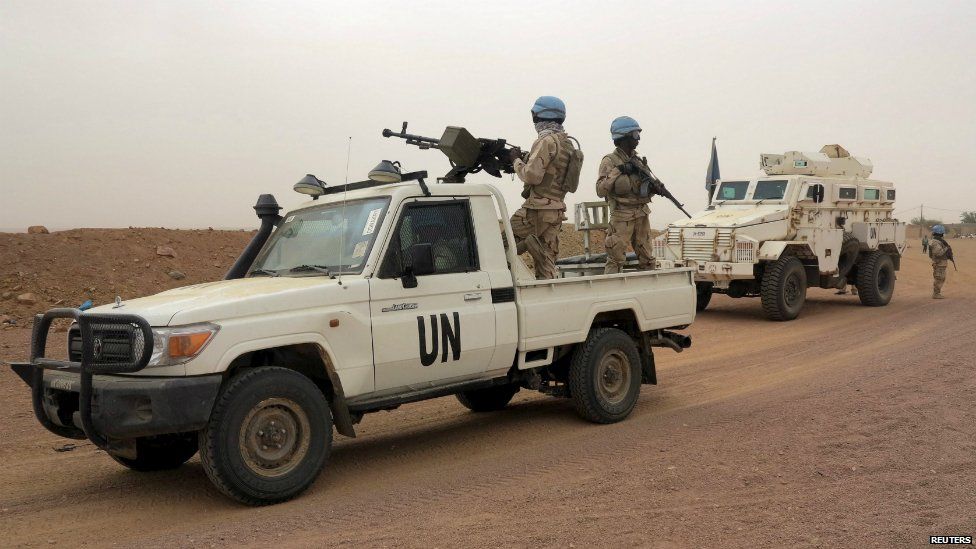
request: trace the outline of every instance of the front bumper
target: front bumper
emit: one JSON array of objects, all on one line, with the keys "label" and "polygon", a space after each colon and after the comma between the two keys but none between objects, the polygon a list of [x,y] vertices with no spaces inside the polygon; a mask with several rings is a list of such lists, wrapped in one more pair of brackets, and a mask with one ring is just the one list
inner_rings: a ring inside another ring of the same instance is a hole
[{"label": "front bumper", "polygon": [[680,260],[658,259],[658,268],[687,267],[694,269],[696,282],[716,282],[746,279],[754,279],[756,274],[755,269],[755,264],[746,262],[712,261]]},{"label": "front bumper", "polygon": [[[119,441],[131,441],[138,437],[198,430],[205,425],[219,390],[221,379],[220,375],[184,378],[137,378],[118,375],[139,371],[146,367],[151,357],[153,336],[148,321],[136,315],[83,313],[76,309],[54,309],[35,317],[32,336],[30,362],[13,364],[13,370],[31,386],[33,410],[38,421],[51,432],[67,438],[88,439],[98,447],[110,451],[119,449]],[[77,323],[81,336],[80,361],[53,360],[44,355],[51,322],[59,318],[71,318]]]},{"label": "front bumper", "polygon": [[[91,425],[98,434],[109,439],[127,439],[164,434],[197,431],[206,426],[223,378],[219,375],[179,378],[154,378],[100,375],[92,379]],[[43,373],[40,395],[40,410],[47,421],[41,421],[47,428],[48,422],[57,429],[49,429],[59,435],[82,439],[88,438],[82,422],[79,406],[81,374],[48,370]],[[30,363],[12,364],[15,371],[31,385],[33,367]]]}]

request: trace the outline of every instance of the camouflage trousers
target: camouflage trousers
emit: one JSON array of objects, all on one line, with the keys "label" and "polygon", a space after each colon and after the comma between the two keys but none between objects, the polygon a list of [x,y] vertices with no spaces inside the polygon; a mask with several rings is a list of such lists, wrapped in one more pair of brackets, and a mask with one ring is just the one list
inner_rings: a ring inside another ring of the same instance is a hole
[{"label": "camouflage trousers", "polygon": [[632,246],[637,256],[639,270],[650,270],[655,268],[649,220],[648,215],[640,215],[631,219],[627,219],[630,215],[618,216],[611,215],[605,243],[607,254],[607,261],[604,274],[612,274],[621,272],[626,261],[626,253],[628,244]]},{"label": "camouflage trousers", "polygon": [[528,252],[533,260],[536,279],[554,279],[558,276],[555,264],[559,247],[559,232],[562,222],[565,218],[564,210],[536,209],[521,208],[512,215],[511,224],[516,243],[518,254]]},{"label": "camouflage trousers", "polygon": [[946,260],[933,262],[933,276],[934,280],[933,287],[933,295],[941,295],[941,290],[946,280],[947,264]]}]

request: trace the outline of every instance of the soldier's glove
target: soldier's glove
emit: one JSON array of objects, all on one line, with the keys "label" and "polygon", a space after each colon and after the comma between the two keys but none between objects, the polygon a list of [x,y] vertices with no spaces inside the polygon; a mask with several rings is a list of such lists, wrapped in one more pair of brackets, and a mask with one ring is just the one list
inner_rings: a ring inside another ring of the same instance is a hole
[{"label": "soldier's glove", "polygon": [[638,171],[637,167],[632,164],[628,162],[629,163],[624,163],[615,167],[624,175],[632,175],[637,173]]},{"label": "soldier's glove", "polygon": [[642,198],[646,198],[655,194],[655,189],[651,182],[646,180],[640,182],[638,195]]}]

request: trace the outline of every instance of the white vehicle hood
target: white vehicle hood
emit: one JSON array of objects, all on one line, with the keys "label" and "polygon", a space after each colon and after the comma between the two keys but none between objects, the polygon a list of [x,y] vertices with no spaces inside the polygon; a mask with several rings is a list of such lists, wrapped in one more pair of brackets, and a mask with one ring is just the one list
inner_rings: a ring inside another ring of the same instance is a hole
[{"label": "white vehicle hood", "polygon": [[[342,289],[336,280],[325,276],[303,277],[256,277],[212,282],[172,289],[150,296],[132,299],[123,299],[121,308],[111,304],[92,308],[90,312],[140,315],[153,326],[179,325],[199,322],[218,321],[223,319],[301,309],[342,299],[348,301],[354,297],[349,293],[339,294]],[[344,276],[343,283],[346,287],[360,279]]]},{"label": "white vehicle hood", "polygon": [[758,205],[731,205],[723,207],[718,207],[714,210],[706,210],[698,213],[691,218],[674,222],[671,226],[680,227],[706,227],[733,228],[784,220],[788,214],[788,206],[782,204]]}]

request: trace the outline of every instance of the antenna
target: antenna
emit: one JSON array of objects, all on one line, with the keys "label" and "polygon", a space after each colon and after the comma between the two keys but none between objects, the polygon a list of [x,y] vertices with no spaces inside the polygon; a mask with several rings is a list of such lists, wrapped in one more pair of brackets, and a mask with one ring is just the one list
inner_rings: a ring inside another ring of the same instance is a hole
[{"label": "antenna", "polygon": [[341,216],[342,229],[340,233],[340,240],[338,268],[338,285],[342,285],[341,279],[343,267],[342,264],[342,255],[344,251],[345,230],[349,227],[345,215],[346,197],[348,190],[348,183],[349,163],[351,152],[351,148],[352,136],[349,135],[347,147],[347,157],[344,181],[344,187],[341,211]]}]

